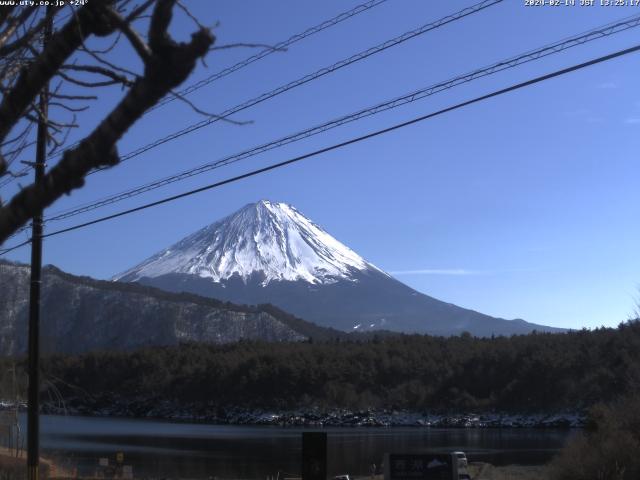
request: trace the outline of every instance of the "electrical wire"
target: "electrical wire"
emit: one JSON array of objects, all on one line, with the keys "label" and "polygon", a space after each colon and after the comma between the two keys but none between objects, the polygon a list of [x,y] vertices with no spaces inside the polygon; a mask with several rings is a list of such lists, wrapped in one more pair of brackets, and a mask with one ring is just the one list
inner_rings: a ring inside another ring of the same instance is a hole
[{"label": "electrical wire", "polygon": [[[272,47],[261,51],[231,66],[217,72],[204,79],[199,81],[184,89],[178,92],[179,95],[184,96],[231,74],[273,53],[286,49],[297,42],[338,24],[359,14],[367,11],[387,1],[388,0],[373,0],[359,5],[334,17],[304,31],[294,35],[288,39],[277,43]],[[174,100],[177,97],[167,96],[157,104],[148,110],[152,111]]]},{"label": "electrical wire", "polygon": [[213,162],[209,162],[199,166],[101,199],[58,212],[47,218],[47,222],[61,220],[106,206],[218,168],[228,165],[309,137],[372,115],[408,104],[462,84],[524,64],[606,36],[640,26],[640,15],[635,15],[559,41],[492,64],[409,93],[321,124],[226,157]]},{"label": "electrical wire", "polygon": [[[211,184],[113,214],[45,234],[43,238],[51,237],[83,228],[180,199],[229,184],[304,160],[313,157],[376,137],[441,115],[480,102],[579,70],[636,52],[640,51],[640,44],[621,50],[578,64],[521,82],[431,113],[420,116],[407,121],[335,144],[280,162]],[[20,244],[0,252],[0,256],[21,246]]]},{"label": "electrical wire", "polygon": [[[359,5],[348,11],[342,13],[337,16],[323,22],[300,33],[293,35],[288,39],[278,43],[272,48],[266,49],[212,75],[192,85],[181,91],[177,92],[177,96],[168,96],[164,98],[157,104],[149,109],[145,114],[150,112],[178,98],[182,97],[235,72],[263,58],[276,51],[280,51],[297,42],[314,34],[324,30],[354,16],[377,6],[388,0],[373,0],[363,4]],[[78,141],[68,147],[67,149],[76,147],[80,142]]]},{"label": "electrical wire", "polygon": [[[227,118],[233,115],[298,87],[360,61],[433,30],[481,11],[505,0],[484,0],[471,6],[402,34],[394,38],[325,67],[297,79],[228,109],[212,118],[205,119],[156,140],[132,151],[120,157],[120,164],[144,153],[163,144],[193,132]],[[93,170],[89,175],[108,169],[109,167]]]},{"label": "electrical wire", "polygon": [[[351,9],[343,12],[336,16],[322,22],[299,33],[293,35],[286,40],[276,43],[273,47],[264,49],[257,53],[248,57],[233,65],[217,72],[202,80],[201,80],[178,92],[178,96],[185,96],[199,89],[248,66],[278,51],[281,51],[302,40],[327,29],[362,13],[370,10],[384,3],[389,0],[370,0]],[[146,112],[148,113],[176,99],[176,96],[168,96],[152,107]],[[0,189],[14,181],[14,177],[9,177],[0,183]],[[16,178],[27,173],[31,168],[25,167],[16,174]],[[62,21],[71,16],[73,14],[68,14],[65,16],[56,18],[56,22]],[[76,147],[81,142],[76,142],[67,147],[67,149]]]},{"label": "electrical wire", "polygon": [[[404,33],[400,35],[368,49],[298,79],[229,109],[218,116],[199,122],[137,149],[121,157],[120,163],[130,159],[156,147],[228,117],[233,114],[258,104],[292,89],[376,54],[403,43],[411,39],[473,14],[500,3],[505,0],[484,0],[473,5]],[[88,176],[106,169],[102,168],[91,171]],[[18,234],[25,229],[21,228],[14,233]]]},{"label": "electrical wire", "polygon": [[26,245],[31,243],[31,238],[29,238],[29,239],[21,243],[8,248],[2,249],[0,249],[0,256],[2,256],[10,252],[18,249]]},{"label": "electrical wire", "polygon": [[[352,64],[405,42],[416,37],[483,10],[505,0],[484,0],[473,5],[407,32],[394,38],[325,67],[297,79],[228,109],[212,118],[208,118],[197,122],[136,149],[120,157],[120,164],[159,146],[210,125],[263,102]],[[108,167],[92,170],[89,175],[108,169]],[[76,142],[66,149],[74,148],[80,142]],[[62,151],[52,157],[62,156]]]}]

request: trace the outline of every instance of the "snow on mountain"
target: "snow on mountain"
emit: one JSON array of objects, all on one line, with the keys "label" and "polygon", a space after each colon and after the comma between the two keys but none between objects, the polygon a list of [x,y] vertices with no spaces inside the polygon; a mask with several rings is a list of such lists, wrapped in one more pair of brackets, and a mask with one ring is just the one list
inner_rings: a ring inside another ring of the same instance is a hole
[{"label": "snow on mountain", "polygon": [[137,281],[145,277],[154,278],[169,274],[190,274],[220,282],[237,275],[245,281],[255,273],[264,277],[261,284],[265,285],[273,281],[296,281],[301,280],[314,284],[330,284],[340,279],[355,280],[354,273],[368,270],[381,271],[327,233],[289,204],[263,201],[247,205],[235,213],[194,233],[129,270],[115,276],[113,280]]},{"label": "snow on mountain", "polygon": [[518,320],[512,321],[496,318],[442,301],[416,291],[372,265],[287,204],[263,201],[245,206],[235,213],[191,235],[113,279],[128,282],[136,282],[171,292],[187,292],[234,303],[251,305],[272,304],[297,317],[322,326],[349,332],[357,332],[381,329],[401,332],[440,335],[456,335],[466,331],[479,336],[520,334],[532,331],[554,331],[550,328]]}]

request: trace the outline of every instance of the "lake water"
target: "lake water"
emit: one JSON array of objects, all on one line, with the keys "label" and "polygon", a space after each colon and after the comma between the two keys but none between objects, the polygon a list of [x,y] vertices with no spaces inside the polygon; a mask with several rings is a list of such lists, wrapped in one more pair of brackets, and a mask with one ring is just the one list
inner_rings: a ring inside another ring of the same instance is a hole
[{"label": "lake water", "polygon": [[533,465],[547,462],[566,442],[576,430],[524,429],[455,429],[403,428],[316,428],[229,426],[166,422],[154,420],[121,419],[46,415],[41,417],[41,446],[43,455],[56,458],[70,466],[77,466],[79,474],[89,475],[94,472],[100,457],[109,457],[113,463],[116,452],[124,452],[124,464],[132,465],[135,476],[205,478],[209,477],[230,478],[264,478],[268,475],[295,476],[300,474],[301,432],[322,430],[328,433],[329,474],[369,475],[371,463],[379,465],[385,452],[418,452],[428,450],[448,451],[457,450],[465,451],[470,461],[485,461],[500,465],[517,463]]}]

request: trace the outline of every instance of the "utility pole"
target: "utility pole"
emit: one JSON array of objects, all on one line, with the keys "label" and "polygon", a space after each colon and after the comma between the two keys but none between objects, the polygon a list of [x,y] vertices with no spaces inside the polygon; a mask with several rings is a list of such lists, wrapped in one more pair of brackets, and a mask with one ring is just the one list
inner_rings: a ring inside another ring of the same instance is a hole
[{"label": "utility pole", "polygon": [[[31,248],[31,267],[28,342],[28,407],[27,442],[27,480],[39,480],[39,426],[40,348],[39,344],[40,330],[40,300],[42,256],[43,212],[42,209],[33,216]],[[35,185],[41,183],[45,172],[48,120],[49,85],[47,81],[40,94],[39,101],[39,109],[35,169]],[[48,6],[46,10],[47,20],[44,30],[42,44],[44,50],[52,34],[52,7]]]}]

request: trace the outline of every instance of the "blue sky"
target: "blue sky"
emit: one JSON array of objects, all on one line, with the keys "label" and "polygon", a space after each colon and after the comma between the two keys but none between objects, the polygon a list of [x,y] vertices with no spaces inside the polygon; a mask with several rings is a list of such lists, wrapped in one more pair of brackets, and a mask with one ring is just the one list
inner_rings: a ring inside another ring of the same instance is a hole
[{"label": "blue sky", "polygon": [[[199,228],[261,198],[290,203],[365,258],[416,289],[440,299],[492,315],[572,328],[618,325],[632,314],[640,280],[640,257],[638,253],[640,202],[639,192],[640,102],[637,78],[640,56],[635,54],[499,97],[296,165],[140,213],[46,240],[44,260],[72,273],[107,279]],[[234,119],[254,122],[243,126],[218,123],[156,149],[111,170],[90,177],[85,188],[51,206],[49,214],[195,166],[606,23],[640,12],[640,7],[524,7],[524,0],[508,1],[424,35],[238,114]],[[475,3],[471,1],[390,0],[384,4],[306,40],[198,91],[190,98],[206,111],[221,111],[404,32]],[[195,187],[362,134],[567,66],[635,44],[639,37],[636,29],[459,87],[421,101],[130,200],[74,219],[47,226],[52,230]],[[250,42],[273,44],[361,3],[357,1],[192,2],[188,3],[201,22],[216,26],[217,43]],[[120,143],[122,154],[201,119],[183,103],[174,102],[147,115]],[[212,52],[188,84],[254,53],[246,48]],[[114,89],[84,117],[78,135],[90,129],[121,91]],[[195,26],[181,16],[175,21],[174,34],[185,39]],[[134,65],[136,61],[124,47],[119,54],[123,62]],[[11,259],[28,261],[28,248],[12,253]]]}]

